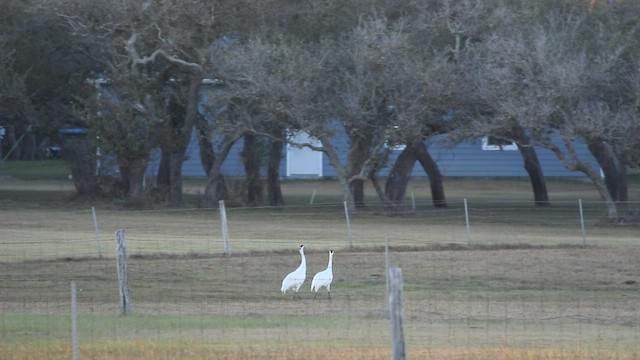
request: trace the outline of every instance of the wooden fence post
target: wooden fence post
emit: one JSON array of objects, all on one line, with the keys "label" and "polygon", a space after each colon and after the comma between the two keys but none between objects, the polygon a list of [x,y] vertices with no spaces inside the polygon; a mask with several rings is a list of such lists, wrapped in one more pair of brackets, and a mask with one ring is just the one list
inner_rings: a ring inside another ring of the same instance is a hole
[{"label": "wooden fence post", "polygon": [[468,199],[464,198],[464,203],[465,219],[467,235],[467,242],[469,246],[472,242],[472,238],[470,226],[469,214],[467,200]]},{"label": "wooden fence post", "polygon": [[119,286],[120,301],[121,307],[122,315],[128,315],[131,311],[131,303],[129,291],[127,265],[127,255],[126,251],[124,229],[119,229],[116,233],[116,239],[117,243],[116,247],[117,259],[117,266]]},{"label": "wooden fence post", "polygon": [[[386,285],[385,289],[387,294],[389,294],[389,271],[390,267],[389,254],[389,241],[388,237],[385,237],[385,285]],[[389,316],[389,305],[388,301],[386,306],[387,316]]]},{"label": "wooden fence post", "polygon": [[101,259],[103,258],[101,242],[100,241],[99,229],[97,221],[96,210],[95,212],[95,207],[92,207],[92,213],[94,226],[95,230],[95,234],[98,252],[98,256],[100,260]]},{"label": "wooden fence post", "polygon": [[78,343],[77,320],[77,286],[75,281],[71,281],[71,326],[72,348],[72,360],[78,360]]},{"label": "wooden fence post", "polygon": [[221,226],[224,244],[224,254],[227,255],[231,255],[231,250],[229,242],[228,228],[226,210],[224,199],[219,201],[219,206],[221,221]]},{"label": "wooden fence post", "polygon": [[402,297],[402,272],[400,268],[396,267],[392,267],[388,269],[389,281],[389,289],[388,296],[390,316],[392,328],[392,360],[406,360],[405,342],[403,330]]},{"label": "wooden fence post", "polygon": [[352,249],[353,247],[353,241],[352,232],[349,214],[349,210],[347,200],[343,202],[346,220],[347,230],[348,241],[349,243],[349,248]]},{"label": "wooden fence post", "polygon": [[586,235],[585,228],[584,215],[583,210],[582,201],[583,200],[579,199],[579,211],[581,227],[582,242],[582,246],[584,247],[587,245],[586,242]]}]

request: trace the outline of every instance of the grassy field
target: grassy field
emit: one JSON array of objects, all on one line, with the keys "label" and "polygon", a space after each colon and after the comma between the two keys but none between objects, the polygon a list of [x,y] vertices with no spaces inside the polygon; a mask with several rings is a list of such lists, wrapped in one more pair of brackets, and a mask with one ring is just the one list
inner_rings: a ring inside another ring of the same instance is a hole
[{"label": "grassy field", "polygon": [[[532,206],[529,184],[524,180],[450,179],[445,184],[450,207],[439,211],[430,207],[427,182],[415,180],[410,190],[416,201],[416,209],[404,216],[385,216],[375,203],[372,190],[367,190],[369,206],[352,215],[350,240],[335,182],[286,182],[283,189],[288,205],[282,209],[227,208],[232,256],[223,256],[218,210],[197,207],[198,181],[189,185],[191,206],[180,210],[154,208],[142,211],[125,210],[109,203],[75,200],[68,179],[39,181],[11,178],[0,179],[0,359],[70,359],[70,282],[78,283],[78,298],[80,359],[389,359],[391,349],[391,327],[386,314],[385,239],[390,243],[389,263],[403,268],[404,328],[409,359],[636,359],[640,358],[640,265],[639,227],[605,225],[602,220],[603,209],[591,185],[573,181],[553,181],[548,184],[554,207],[540,210]],[[120,227],[126,230],[133,314],[120,316],[113,234]],[[279,292],[281,278],[299,264],[298,244],[306,244],[308,276],[299,301]],[[336,250],[331,301],[323,291],[315,301],[309,289],[311,276],[326,267],[328,249]],[[577,199],[583,200],[586,223],[586,247],[580,229]],[[468,200],[471,225],[468,233],[465,225],[463,199]],[[94,228],[91,207],[96,209],[99,231]],[[638,185],[631,186],[632,200],[638,201]],[[314,192],[314,204],[308,204]]]}]

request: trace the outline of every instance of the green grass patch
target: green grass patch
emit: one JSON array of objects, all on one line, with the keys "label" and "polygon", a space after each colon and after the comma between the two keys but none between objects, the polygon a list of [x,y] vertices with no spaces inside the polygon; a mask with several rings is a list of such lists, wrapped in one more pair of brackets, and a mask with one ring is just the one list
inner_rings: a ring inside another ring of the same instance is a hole
[{"label": "green grass patch", "polygon": [[[334,326],[342,326],[346,324],[344,319],[321,318],[310,321],[308,317],[285,316],[272,317],[268,316],[204,316],[172,315],[99,315],[78,315],[78,333],[80,337],[94,341],[106,341],[113,338],[142,339],[158,336],[163,338],[180,337],[185,334],[201,333],[213,330],[219,331],[234,330],[251,331],[276,329],[281,328],[317,328],[324,329]],[[15,314],[3,314],[0,318],[0,343],[13,344],[27,343],[36,344],[55,342],[70,338],[71,320],[69,315],[35,314]]]},{"label": "green grass patch", "polygon": [[49,160],[17,161],[7,161],[0,164],[0,176],[6,176],[21,180],[61,180],[68,179],[70,171],[68,162],[60,159],[53,159]]}]

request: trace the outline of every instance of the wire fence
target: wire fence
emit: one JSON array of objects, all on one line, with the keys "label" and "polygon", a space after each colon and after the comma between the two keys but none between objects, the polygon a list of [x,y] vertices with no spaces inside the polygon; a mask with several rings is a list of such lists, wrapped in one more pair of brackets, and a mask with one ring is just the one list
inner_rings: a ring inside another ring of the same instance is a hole
[{"label": "wire fence", "polygon": [[[625,203],[624,209],[629,216],[618,218],[614,224],[607,220],[604,205],[599,202],[576,201],[556,202],[554,206],[537,208],[526,202],[475,202],[463,200],[450,200],[448,209],[433,209],[429,203],[417,204],[415,210],[409,210],[400,216],[390,216],[374,204],[350,214],[345,213],[342,202],[278,208],[228,208],[226,214],[229,220],[221,221],[220,208],[206,208],[133,211],[112,210],[90,207],[83,211],[50,211],[14,210],[3,214],[0,244],[4,250],[0,255],[0,262],[21,261],[35,259],[115,256],[114,233],[121,228],[127,229],[131,254],[139,255],[163,253],[170,254],[199,253],[205,254],[288,249],[292,242],[328,242],[337,247],[381,247],[386,238],[390,238],[393,246],[426,246],[435,244],[486,245],[504,244],[555,245],[607,245],[635,243],[640,214],[640,204],[636,202]],[[615,227],[616,236],[609,236]]]},{"label": "wire fence", "polygon": [[[374,204],[347,215],[341,202],[279,208],[226,208],[194,209],[129,211],[89,208],[85,211],[45,211],[19,210],[3,214],[0,240],[0,359],[28,358],[165,359],[175,358],[266,359],[389,359],[394,342],[387,295],[387,267],[392,266],[403,269],[403,330],[408,358],[566,358],[571,359],[594,358],[637,359],[640,355],[640,259],[639,230],[631,216],[615,226],[608,221],[602,203],[575,201],[539,208],[520,202],[478,202],[460,199],[439,210],[420,202],[401,216],[391,216]],[[130,312],[123,316],[119,283],[116,230],[125,228]],[[280,293],[280,281],[301,262],[298,245],[305,244],[307,275],[300,293],[302,299],[294,301],[292,293]],[[330,301],[324,288],[314,301],[310,285],[313,275],[327,267],[328,250],[336,250]],[[631,215],[639,204],[630,202],[626,207]],[[223,241],[227,227],[228,247]]]}]

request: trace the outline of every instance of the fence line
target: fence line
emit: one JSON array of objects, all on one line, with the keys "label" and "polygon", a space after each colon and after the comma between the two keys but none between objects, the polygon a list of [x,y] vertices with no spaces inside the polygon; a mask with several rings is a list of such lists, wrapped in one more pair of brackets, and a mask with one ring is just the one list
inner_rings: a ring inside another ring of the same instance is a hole
[{"label": "fence line", "polygon": [[[614,241],[632,241],[631,230],[640,220],[626,217],[624,226],[609,227],[602,203],[577,200],[550,207],[536,208],[528,202],[470,201],[464,199],[443,209],[425,208],[399,216],[387,216],[379,209],[367,207],[352,214],[344,212],[344,203],[332,207],[298,206],[277,208],[181,209],[129,211],[100,210],[99,214],[93,206],[88,217],[77,211],[47,213],[47,221],[32,219],[40,225],[33,230],[27,226],[16,227],[8,223],[0,228],[1,262],[45,258],[71,258],[115,256],[112,250],[104,252],[99,235],[98,222],[103,229],[127,227],[130,240],[130,251],[135,254],[172,253],[191,253],[216,254],[220,249],[210,243],[219,241],[223,253],[229,254],[232,244],[237,251],[268,250],[263,244],[275,245],[281,250],[301,241],[313,243],[330,241],[335,247],[383,247],[385,237],[392,236],[396,245],[419,246],[443,243],[485,245],[514,243],[536,245],[579,244],[583,246]],[[347,242],[342,242],[345,233],[337,227],[343,221],[347,229]],[[640,203],[630,201],[626,207],[633,213]],[[212,220],[211,212],[220,212],[220,221]],[[621,232],[623,236],[611,237],[610,232]],[[554,228],[553,235],[549,236],[549,228]],[[21,217],[18,221],[30,221]]]},{"label": "fence line", "polygon": [[[451,349],[471,349],[495,346],[503,351],[513,346],[549,348],[570,353],[576,348],[586,352],[584,358],[610,358],[631,359],[637,357],[640,322],[635,261],[639,252],[637,245],[634,249],[582,248],[525,249],[508,252],[503,250],[400,252],[388,247],[384,254],[373,252],[337,252],[334,268],[335,278],[331,300],[314,301],[308,288],[304,288],[302,301],[294,302],[278,293],[279,280],[299,258],[294,250],[279,254],[186,259],[160,258],[156,259],[132,258],[132,286],[136,316],[127,321],[118,320],[118,299],[115,289],[116,276],[106,276],[105,272],[114,273],[112,260],[55,262],[56,273],[39,263],[12,264],[11,279],[4,277],[0,284],[1,327],[0,347],[11,338],[24,343],[60,341],[56,316],[68,313],[68,279],[78,283],[76,314],[82,324],[80,355],[86,350],[81,343],[96,344],[138,339],[140,344],[182,339],[192,347],[202,338],[208,343],[240,341],[236,336],[248,337],[253,345],[269,347],[283,342],[275,334],[296,340],[285,344],[282,351],[291,353],[299,341],[306,343],[348,343],[353,346],[376,348],[391,341],[391,354],[402,347],[407,356],[421,358],[416,352],[447,346]],[[308,280],[326,264],[325,252],[310,252],[308,256]],[[387,297],[397,291],[388,270],[397,265],[402,265],[402,295],[393,302]],[[394,312],[400,316],[401,332],[394,329]],[[391,278],[386,291],[383,276]],[[7,267],[1,268],[0,274],[8,274]],[[400,311],[392,304],[402,304]]]}]

